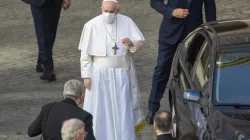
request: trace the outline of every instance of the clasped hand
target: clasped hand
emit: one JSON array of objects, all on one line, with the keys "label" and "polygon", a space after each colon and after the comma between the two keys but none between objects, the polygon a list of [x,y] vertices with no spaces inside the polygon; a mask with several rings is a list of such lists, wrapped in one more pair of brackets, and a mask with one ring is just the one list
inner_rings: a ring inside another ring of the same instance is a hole
[{"label": "clasped hand", "polygon": [[178,8],[174,10],[172,14],[172,16],[176,17],[177,18],[186,18],[189,14],[189,10],[188,9],[184,9]]},{"label": "clasped hand", "polygon": [[122,44],[128,47],[133,47],[134,45],[132,41],[128,38],[124,38],[123,40],[122,38]]}]

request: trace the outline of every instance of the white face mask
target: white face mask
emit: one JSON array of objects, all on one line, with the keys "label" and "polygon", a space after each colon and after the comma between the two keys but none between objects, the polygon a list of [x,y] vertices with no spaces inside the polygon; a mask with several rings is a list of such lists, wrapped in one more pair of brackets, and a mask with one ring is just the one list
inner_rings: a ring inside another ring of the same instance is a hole
[{"label": "white face mask", "polygon": [[116,14],[114,13],[109,13],[103,12],[104,21],[109,24],[113,23],[116,17]]}]

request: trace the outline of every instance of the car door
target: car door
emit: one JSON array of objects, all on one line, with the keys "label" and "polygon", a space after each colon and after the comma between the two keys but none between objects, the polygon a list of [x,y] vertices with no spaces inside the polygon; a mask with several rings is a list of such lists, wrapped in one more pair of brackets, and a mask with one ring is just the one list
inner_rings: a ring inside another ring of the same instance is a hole
[{"label": "car door", "polygon": [[197,58],[196,58],[194,66],[191,72],[192,81],[196,90],[200,92],[202,96],[203,104],[201,105],[197,103],[188,102],[188,107],[190,111],[190,118],[188,119],[192,120],[193,124],[197,131],[197,136],[198,134],[201,140],[206,129],[207,120],[206,122],[207,108],[208,110],[207,106],[210,93],[208,92],[209,82],[209,71],[211,63],[211,59],[212,55],[211,56],[212,49],[210,41],[208,37],[204,42],[202,47],[199,52]]},{"label": "car door", "polygon": [[177,118],[179,122],[179,130],[181,133],[185,133],[191,131],[192,131],[193,125],[191,121],[190,120],[190,115],[188,105],[188,103],[183,100],[183,94],[185,90],[192,89],[194,88],[194,85],[192,81],[191,74],[193,68],[199,51],[202,47],[203,43],[205,42],[205,38],[201,31],[199,31],[191,35],[183,42],[181,47],[179,51],[178,52],[180,55],[180,59],[179,57],[177,68],[178,66],[178,72],[174,75],[179,79],[175,84],[175,92],[176,100],[175,98],[176,104],[175,102],[176,106]]}]

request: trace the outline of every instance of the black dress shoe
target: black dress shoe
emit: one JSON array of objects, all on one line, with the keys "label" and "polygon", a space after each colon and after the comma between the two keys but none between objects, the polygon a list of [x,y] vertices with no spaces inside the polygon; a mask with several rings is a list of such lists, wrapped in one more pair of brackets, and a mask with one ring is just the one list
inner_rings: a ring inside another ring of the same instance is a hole
[{"label": "black dress shoe", "polygon": [[55,81],[56,81],[56,77],[54,73],[52,72],[43,72],[45,73],[41,75],[40,78],[42,80],[50,82]]},{"label": "black dress shoe", "polygon": [[152,125],[153,125],[153,118],[154,116],[152,112],[149,112],[146,117],[145,119],[147,124]]},{"label": "black dress shoe", "polygon": [[36,72],[45,72],[45,69],[43,64],[37,64],[36,68]]}]

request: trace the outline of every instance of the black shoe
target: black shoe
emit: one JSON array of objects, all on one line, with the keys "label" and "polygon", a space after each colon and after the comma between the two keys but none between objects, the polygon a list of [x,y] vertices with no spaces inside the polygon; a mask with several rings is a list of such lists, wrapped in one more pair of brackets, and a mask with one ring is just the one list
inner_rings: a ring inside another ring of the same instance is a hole
[{"label": "black shoe", "polygon": [[145,119],[147,124],[152,125],[153,125],[153,118],[154,116],[152,112],[149,112],[146,117]]},{"label": "black shoe", "polygon": [[54,73],[52,72],[46,72],[40,76],[40,79],[46,81],[50,82],[55,81],[56,81],[56,77]]},{"label": "black shoe", "polygon": [[45,69],[43,64],[37,64],[36,68],[36,72],[45,72]]}]

